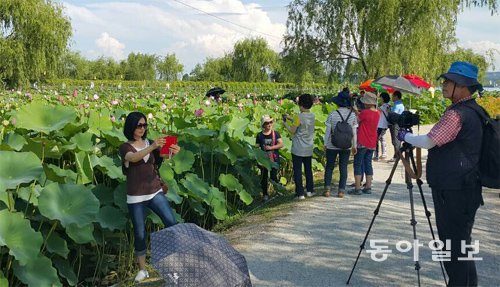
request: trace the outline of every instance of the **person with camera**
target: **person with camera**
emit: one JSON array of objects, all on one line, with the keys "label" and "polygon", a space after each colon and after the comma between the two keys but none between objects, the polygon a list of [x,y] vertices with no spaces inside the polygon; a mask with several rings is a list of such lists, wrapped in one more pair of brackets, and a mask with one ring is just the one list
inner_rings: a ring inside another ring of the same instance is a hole
[{"label": "person with camera", "polygon": [[332,188],[331,185],[333,171],[335,168],[335,163],[338,156],[339,160],[339,168],[340,176],[338,184],[338,190],[337,197],[343,198],[346,190],[346,185],[348,174],[347,168],[351,150],[351,148],[343,149],[334,145],[331,137],[340,136],[333,133],[338,123],[345,121],[352,127],[352,148],[353,150],[356,146],[357,117],[351,108],[351,101],[350,96],[340,93],[332,99],[332,102],[336,104],[338,108],[330,113],[325,123],[326,126],[324,138],[324,146],[326,153],[326,164],[324,176],[325,183],[325,188],[324,197],[330,197]]},{"label": "person with camera", "polygon": [[[149,277],[146,267],[146,239],[145,214],[146,208],[150,209],[160,217],[164,225],[168,227],[176,224],[174,214],[164,193],[166,188],[163,184],[157,170],[157,162],[160,156],[158,149],[164,145],[166,141],[162,136],[151,143],[147,138],[147,131],[148,126],[146,117],[143,113],[137,112],[131,112],[126,118],[123,132],[128,141],[122,144],[118,150],[122,159],[122,168],[127,180],[127,204],[134,231],[134,241],[135,253],[140,270],[135,277],[135,281],[139,282]],[[170,149],[175,156],[180,150],[179,145],[172,145]]]},{"label": "person with camera", "polygon": [[383,102],[378,109],[381,114],[378,125],[377,134],[378,139],[374,157],[373,159],[378,162],[379,158],[379,147],[380,145],[381,152],[380,159],[385,159],[387,156],[387,144],[385,139],[385,135],[388,128],[388,115],[391,108],[389,103],[390,99],[389,94],[385,92],[380,94],[380,98],[384,101]]},{"label": "person with camera", "polygon": [[[273,129],[273,119],[268,115],[263,115],[261,118],[261,125],[262,131],[257,134],[256,139],[256,145],[264,151],[267,152],[269,157],[272,162],[279,164],[279,149],[283,147],[283,141],[279,133]],[[270,172],[264,167],[260,165],[261,175],[261,185],[263,196],[264,201],[267,201],[269,199],[268,190],[268,186],[269,172],[270,174],[270,178],[277,183],[279,182],[277,177],[278,169],[273,167]]]},{"label": "person with camera", "polygon": [[[372,161],[373,153],[376,148],[377,140],[377,128],[380,116],[379,112],[376,108],[377,99],[376,95],[370,92],[366,92],[360,100],[366,108],[358,113],[357,145],[353,150],[354,161],[355,188],[347,192],[350,194],[359,195],[363,193],[367,194],[371,194],[371,186],[373,178],[373,172]],[[365,187],[361,191],[361,181],[363,173],[365,175],[366,181]]]},{"label": "person with camera", "polygon": [[[400,91],[395,91],[392,96],[393,105],[390,112],[395,113],[401,115],[405,110],[405,108],[402,99],[402,95]],[[388,127],[390,132],[391,137],[391,141],[394,149],[394,154],[391,160],[387,161],[390,162],[394,162],[397,158],[397,151],[399,148],[400,143],[397,138],[397,131],[398,133],[397,126],[393,123],[389,123]]]},{"label": "person with camera", "polygon": [[445,261],[444,265],[449,278],[449,286],[477,286],[478,280],[474,261],[465,259],[470,251],[466,246],[471,244],[471,234],[476,211],[483,202],[479,177],[479,159],[483,129],[481,120],[474,110],[483,110],[476,102],[472,95],[482,88],[477,79],[478,73],[478,67],[468,62],[457,61],[452,64],[447,72],[438,77],[444,79],[442,86],[443,96],[451,100],[452,104],[448,107],[441,118],[427,135],[414,135],[406,129],[401,129],[398,134],[398,139],[417,147],[429,149],[426,174],[427,181],[432,191],[437,226],[439,237],[442,242],[450,241],[450,245],[445,248],[451,251],[451,261]]},{"label": "person with camera", "polygon": [[315,115],[309,111],[313,104],[313,96],[309,94],[303,94],[298,97],[298,102],[300,113],[293,118],[287,114],[283,115],[284,126],[292,135],[292,149],[291,147],[293,170],[293,175],[295,186],[296,198],[300,200],[305,199],[304,194],[304,188],[302,182],[302,165],[304,165],[304,169],[306,180],[306,184],[307,196],[310,197],[314,195],[314,191],[312,167],[312,159],[314,144]]}]

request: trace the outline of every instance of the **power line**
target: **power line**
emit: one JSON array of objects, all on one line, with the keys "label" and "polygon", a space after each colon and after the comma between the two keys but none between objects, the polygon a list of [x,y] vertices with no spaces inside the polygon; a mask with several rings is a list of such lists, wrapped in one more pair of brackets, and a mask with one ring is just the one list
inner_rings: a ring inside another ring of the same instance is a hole
[{"label": "power line", "polygon": [[185,3],[179,0],[172,0],[178,3],[198,11],[210,16],[214,17],[218,19],[228,23],[253,32],[268,36],[274,38],[278,40],[282,40],[280,38],[270,34],[263,32],[258,31],[248,27],[238,24],[223,18],[216,15],[202,10],[198,8],[191,5]]}]

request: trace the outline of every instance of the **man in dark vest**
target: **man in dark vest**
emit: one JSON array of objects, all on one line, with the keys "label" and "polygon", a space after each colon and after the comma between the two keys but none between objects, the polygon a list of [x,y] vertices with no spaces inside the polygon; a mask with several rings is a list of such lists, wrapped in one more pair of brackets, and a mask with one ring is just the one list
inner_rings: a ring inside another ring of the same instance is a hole
[{"label": "man in dark vest", "polygon": [[[445,268],[449,278],[449,286],[477,286],[477,275],[474,261],[465,259],[473,257],[470,253],[471,234],[477,209],[482,203],[481,186],[478,166],[482,135],[482,124],[480,118],[470,107],[478,105],[472,96],[476,91],[483,88],[477,80],[478,68],[473,64],[466,62],[454,62],[446,73],[442,74],[439,78],[443,78],[442,88],[443,96],[450,99],[452,103],[446,110],[443,116],[427,135],[414,135],[402,129],[398,134],[398,138],[414,146],[429,149],[427,164],[426,178],[432,190],[438,232],[440,240],[444,243],[449,240],[451,244],[442,249],[451,250],[451,261],[444,261]],[[465,252],[460,251],[464,246]]]}]

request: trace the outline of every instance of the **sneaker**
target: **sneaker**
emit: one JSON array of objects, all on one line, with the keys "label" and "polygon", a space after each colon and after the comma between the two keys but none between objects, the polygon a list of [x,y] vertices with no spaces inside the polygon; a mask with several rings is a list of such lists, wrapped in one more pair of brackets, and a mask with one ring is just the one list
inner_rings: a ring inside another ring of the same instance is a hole
[{"label": "sneaker", "polygon": [[352,189],[348,191],[348,194],[357,195],[361,195],[362,193],[362,192],[359,188],[358,190],[356,189]]},{"label": "sneaker", "polygon": [[299,196],[296,196],[295,199],[298,200],[304,200],[305,198],[305,196],[303,195]]},{"label": "sneaker", "polygon": [[343,191],[339,191],[337,195],[338,198],[343,198],[344,196],[344,192]]},{"label": "sneaker", "polygon": [[386,159],[387,157],[387,155],[383,155],[379,157],[381,158],[379,159]]},{"label": "sneaker", "polygon": [[361,191],[366,194],[371,194],[372,192],[371,193],[371,188],[365,188]]},{"label": "sneaker", "polygon": [[316,193],[314,192],[308,192],[306,193],[307,197],[312,197],[316,195]]},{"label": "sneaker", "polygon": [[330,197],[331,195],[330,191],[325,191],[323,195],[326,197]]},{"label": "sneaker", "polygon": [[263,198],[264,201],[268,201],[269,200],[269,196],[268,195],[264,195]]},{"label": "sneaker", "polygon": [[147,278],[149,278],[149,274],[148,271],[144,270],[140,270],[137,274],[134,280],[136,281],[134,282],[140,282]]}]

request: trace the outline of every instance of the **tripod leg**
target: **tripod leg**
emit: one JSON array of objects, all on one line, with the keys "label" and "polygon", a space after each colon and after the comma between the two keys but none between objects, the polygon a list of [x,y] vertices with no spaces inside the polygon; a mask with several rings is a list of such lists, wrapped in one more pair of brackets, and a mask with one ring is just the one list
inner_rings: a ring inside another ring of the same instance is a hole
[{"label": "tripod leg", "polygon": [[[413,193],[413,185],[410,177],[407,171],[405,169],[405,181],[407,185],[407,188],[409,192],[410,203],[411,217],[411,222],[413,233],[414,242],[417,242],[416,226],[417,222],[415,218],[414,206]],[[420,281],[420,264],[418,258],[414,258],[415,262],[415,270],[417,271],[418,285],[419,287],[421,286]],[[405,155],[407,160],[409,156],[407,152]]]},{"label": "tripod leg", "polygon": [[399,158],[397,158],[392,168],[389,178],[386,180],[386,184],[381,196],[381,197],[375,210],[374,209],[374,214],[371,221],[362,243],[354,264],[351,271],[348,279],[346,283],[348,286],[350,281],[361,254],[362,251],[365,247],[366,242],[372,227],[374,223],[375,219],[379,212],[382,203],[384,199],[389,186],[391,184],[393,176],[397,167],[399,160]]},{"label": "tripod leg", "polygon": [[[436,240],[432,225],[431,220],[430,221],[431,214],[427,207],[426,201],[424,196],[422,187],[423,183],[423,181],[419,178],[416,180],[419,191],[421,198],[423,204],[424,210],[430,230],[431,234],[433,240]],[[446,276],[443,264],[441,260],[439,261],[444,281],[446,286],[448,285]],[[416,164],[413,155],[412,153],[410,158],[413,167],[416,171]]]}]

